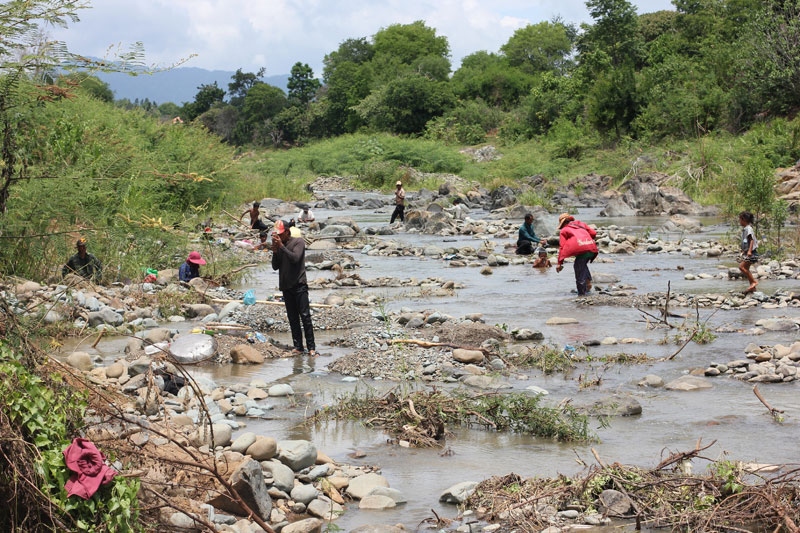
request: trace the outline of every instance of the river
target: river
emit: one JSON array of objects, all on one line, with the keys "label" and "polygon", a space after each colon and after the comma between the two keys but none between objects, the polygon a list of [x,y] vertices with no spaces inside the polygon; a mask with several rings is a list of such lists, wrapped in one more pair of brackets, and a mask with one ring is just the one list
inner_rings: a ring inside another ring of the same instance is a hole
[{"label": "river", "polygon": [[[691,450],[698,442],[717,443],[703,454],[710,459],[722,458],[763,463],[796,463],[796,445],[800,437],[800,405],[797,382],[759,387],[772,405],[786,410],[784,424],[777,424],[752,392],[752,385],[725,377],[713,378],[713,389],[689,393],[638,387],[637,383],[647,374],[655,374],[668,381],[709,364],[743,358],[746,344],[792,344],[797,333],[769,333],[757,336],[740,333],[719,333],[717,339],[706,345],[690,343],[673,360],[663,360],[679,348],[667,329],[648,329],[644,316],[636,308],[575,306],[573,270],[540,272],[525,264],[493,268],[493,275],[483,277],[477,268],[452,268],[442,259],[411,257],[373,257],[354,251],[361,277],[396,276],[407,278],[439,277],[465,284],[451,297],[426,298],[397,289],[371,289],[386,298],[387,311],[435,309],[455,317],[480,311],[486,323],[538,330],[545,334],[545,342],[560,346],[609,336],[642,338],[645,343],[591,347],[589,353],[598,357],[608,353],[646,353],[652,363],[607,366],[598,361],[565,375],[544,376],[532,369],[509,379],[517,391],[534,384],[550,392],[545,402],[554,404],[568,397],[581,405],[616,392],[634,395],[644,408],[641,416],[612,419],[606,426],[593,419],[592,427],[600,442],[589,444],[563,444],[522,435],[456,428],[445,449],[408,449],[386,443],[388,435],[353,422],[304,423],[304,416],[356,389],[423,386],[375,381],[343,382],[340,375],[328,373],[325,366],[345,352],[325,344],[342,332],[317,332],[318,348],[331,355],[313,360],[303,357],[267,361],[262,366],[209,366],[193,370],[224,385],[260,379],[290,383],[295,391],[294,399],[270,398],[274,408],[265,420],[247,420],[247,431],[282,439],[307,439],[339,463],[379,465],[392,487],[403,492],[409,502],[388,511],[365,512],[352,505],[335,524],[346,531],[363,524],[403,524],[412,530],[435,511],[440,517],[455,518],[456,507],[437,503],[440,493],[455,483],[515,472],[524,477],[578,474],[582,468],[577,460],[593,463],[592,446],[603,460],[652,468],[670,452]],[[600,256],[591,272],[610,274],[641,292],[666,291],[669,282],[673,291],[695,293],[742,291],[746,282],[717,279],[686,281],[685,274],[716,273],[735,264],[730,260],[690,258],[687,253]],[[758,319],[773,316],[799,317],[800,309],[700,310],[700,318],[713,328],[749,330]],[[620,225],[626,233],[655,235],[665,219],[608,219],[598,217],[595,209],[580,210],[577,217],[589,223]],[[354,209],[343,211],[314,210],[319,221],[329,216],[352,216],[362,227],[386,225],[391,211],[377,212]],[[469,237],[447,237],[403,233],[386,238],[447,246],[482,246],[482,241]],[[258,297],[276,292],[277,276],[266,264],[251,275],[239,289],[254,288]],[[708,219],[702,233],[689,236],[695,241],[724,238],[732,229],[725,221]],[[759,290],[770,293],[780,288],[798,290],[797,281],[760,281]],[[110,362],[117,357],[124,343],[111,340],[97,347]],[[577,325],[548,326],[545,320],[554,316],[577,318]],[[580,389],[578,377],[600,379],[600,386]],[[498,252],[515,237],[490,241]],[[330,271],[309,270],[309,277],[332,276]],[[321,301],[328,291],[311,291],[312,301]],[[365,454],[361,459],[350,456],[356,449]],[[704,461],[696,461],[695,470],[702,470]],[[694,309],[676,309],[692,316]],[[288,335],[275,337],[289,343]]]}]

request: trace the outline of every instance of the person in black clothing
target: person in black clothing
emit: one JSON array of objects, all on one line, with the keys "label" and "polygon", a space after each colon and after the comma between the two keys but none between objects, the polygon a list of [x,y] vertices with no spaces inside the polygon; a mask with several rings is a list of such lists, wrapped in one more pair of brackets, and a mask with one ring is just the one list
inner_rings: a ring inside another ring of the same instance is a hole
[{"label": "person in black clothing", "polygon": [[94,282],[99,284],[102,274],[102,266],[99,260],[91,254],[87,253],[86,249],[87,239],[81,238],[76,242],[77,253],[71,257],[62,269],[62,278],[70,273],[74,273]]},{"label": "person in black clothing", "polygon": [[291,353],[298,355],[303,353],[303,332],[309,355],[313,357],[317,355],[310,309],[305,263],[305,240],[301,237],[292,237],[287,223],[279,219],[273,227],[272,240],[272,269],[279,271],[279,288],[282,292],[287,315],[290,325],[294,349]]}]

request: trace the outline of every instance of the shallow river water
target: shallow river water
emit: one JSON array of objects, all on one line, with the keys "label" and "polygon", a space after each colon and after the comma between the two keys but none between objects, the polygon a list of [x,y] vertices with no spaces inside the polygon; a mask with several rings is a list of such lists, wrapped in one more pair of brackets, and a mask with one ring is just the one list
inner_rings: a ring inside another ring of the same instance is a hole
[{"label": "shallow river water", "polygon": [[[647,374],[655,374],[668,381],[715,361],[722,362],[743,358],[746,344],[789,344],[797,340],[797,332],[756,335],[723,332],[709,345],[688,344],[673,360],[655,362],[674,353],[680,346],[663,340],[670,334],[664,329],[648,329],[642,314],[631,307],[575,306],[574,278],[570,264],[560,273],[535,271],[527,264],[496,267],[491,276],[482,276],[477,268],[452,268],[442,259],[410,257],[371,257],[354,251],[361,277],[395,276],[405,278],[439,277],[464,284],[452,297],[422,298],[398,289],[372,289],[387,299],[386,309],[438,310],[455,317],[479,311],[487,324],[506,324],[512,329],[527,328],[544,332],[545,342],[560,346],[610,336],[644,338],[645,344],[588,347],[592,356],[607,353],[646,353],[652,364],[583,367],[567,375],[542,376],[535,370],[509,380],[518,391],[534,384],[550,392],[545,401],[554,404],[568,397],[581,405],[616,392],[634,395],[644,409],[639,417],[615,418],[605,427],[595,420],[591,423],[599,441],[590,445],[562,444],[521,435],[457,429],[445,449],[409,449],[387,444],[387,435],[354,422],[304,423],[304,417],[341,394],[368,388],[411,387],[415,385],[367,380],[348,384],[325,367],[345,352],[325,344],[343,332],[316,332],[320,351],[332,354],[312,360],[302,357],[268,361],[260,366],[209,366],[192,370],[221,384],[247,383],[256,378],[290,383],[295,391],[294,399],[270,398],[275,408],[265,420],[247,420],[247,431],[282,439],[307,439],[339,463],[379,465],[392,487],[403,492],[409,502],[391,510],[365,513],[352,504],[336,524],[346,531],[363,524],[404,524],[412,530],[435,511],[439,516],[453,518],[457,513],[456,507],[437,503],[440,493],[453,484],[514,472],[524,477],[578,474],[583,469],[577,460],[592,464],[592,447],[604,461],[652,467],[670,452],[691,450],[699,440],[717,443],[703,454],[708,457],[767,463],[796,463],[800,429],[800,402],[797,382],[759,387],[771,404],[786,411],[784,424],[776,424],[753,393],[751,385],[725,377],[713,378],[713,389],[690,393],[637,387],[637,383]],[[684,253],[623,256],[600,255],[591,272],[612,274],[641,292],[666,291],[668,281],[673,291],[692,293],[726,293],[744,288],[744,282],[718,279],[685,281],[685,274],[715,273],[734,264],[729,260],[690,258]],[[750,330],[758,319],[775,316],[798,317],[799,309],[768,310],[752,309],[737,311],[700,310],[700,318],[710,325]],[[664,219],[607,219],[597,217],[595,210],[584,210],[577,216],[588,223],[624,225],[626,233],[642,234],[660,226]],[[387,238],[444,246],[482,246],[482,241],[469,237],[451,238],[403,233]],[[318,221],[330,216],[352,216],[362,227],[386,224],[390,213],[358,210],[332,212],[315,209]],[[254,288],[258,297],[276,292],[277,276],[266,263],[239,288]],[[690,236],[694,241],[719,239],[732,229],[719,220],[707,220],[704,233]],[[761,281],[759,289],[769,294],[780,288],[798,290],[797,281]],[[118,356],[124,342],[110,341],[97,347],[110,362]],[[545,320],[554,316],[577,318],[577,325],[547,326]],[[579,389],[578,376],[601,379],[601,386]],[[499,251],[514,237],[489,241]],[[312,301],[321,301],[329,291],[311,291]],[[309,270],[309,277],[332,276],[330,271]],[[355,449],[365,453],[363,459],[350,458]],[[693,317],[694,309],[675,309]],[[694,469],[705,467],[699,460]]]}]

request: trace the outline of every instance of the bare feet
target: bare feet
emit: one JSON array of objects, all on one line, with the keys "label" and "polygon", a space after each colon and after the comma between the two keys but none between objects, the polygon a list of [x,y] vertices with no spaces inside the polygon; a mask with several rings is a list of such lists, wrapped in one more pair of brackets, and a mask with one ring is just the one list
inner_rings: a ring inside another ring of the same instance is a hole
[{"label": "bare feet", "polygon": [[752,293],[755,291],[758,284],[756,281],[755,283],[751,284],[744,292],[744,294],[747,294]]}]

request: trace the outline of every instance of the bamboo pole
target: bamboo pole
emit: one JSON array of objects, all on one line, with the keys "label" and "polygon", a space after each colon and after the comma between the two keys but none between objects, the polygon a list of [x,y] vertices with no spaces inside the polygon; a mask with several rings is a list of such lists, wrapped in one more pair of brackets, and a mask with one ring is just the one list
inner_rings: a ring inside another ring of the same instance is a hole
[{"label": "bamboo pole", "polygon": [[[256,304],[277,305],[283,306],[284,302],[280,301],[268,300],[256,300]],[[239,302],[242,300],[236,300],[216,298],[209,298],[211,302],[218,303],[224,303]],[[330,308],[334,306],[327,304],[314,303],[310,303],[310,307],[323,308]]]}]

